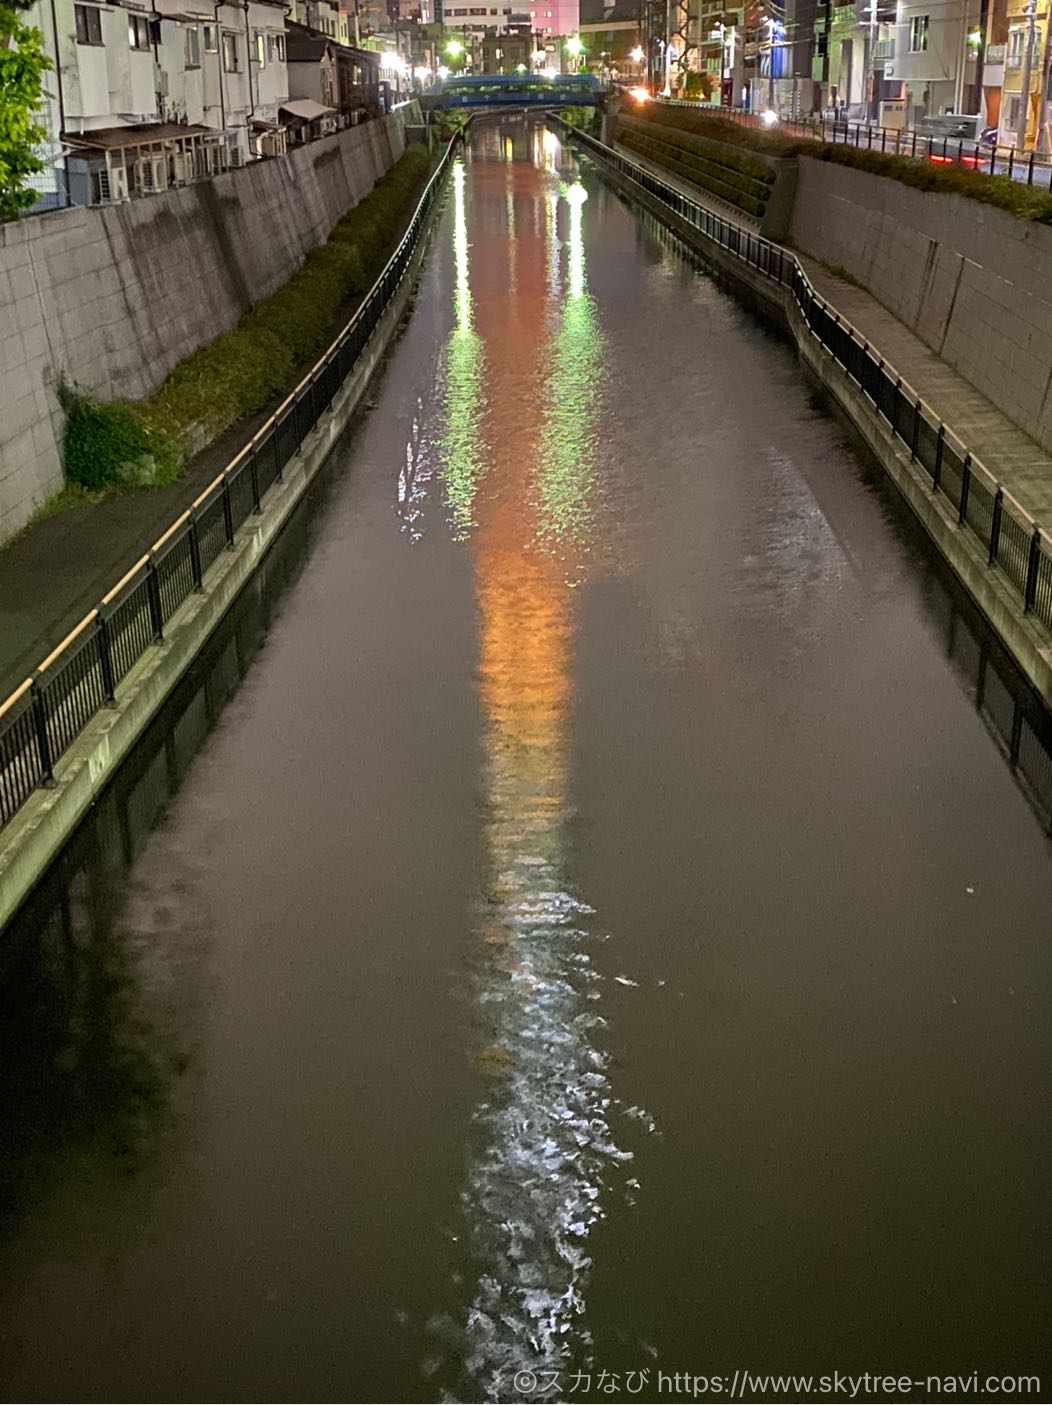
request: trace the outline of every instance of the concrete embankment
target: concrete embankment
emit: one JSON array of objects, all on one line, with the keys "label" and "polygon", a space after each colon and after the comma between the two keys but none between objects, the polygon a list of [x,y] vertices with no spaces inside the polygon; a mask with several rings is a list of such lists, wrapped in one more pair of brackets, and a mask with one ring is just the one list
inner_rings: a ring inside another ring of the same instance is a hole
[{"label": "concrete embankment", "polygon": [[0,421],[0,543],[23,528],[35,510],[63,487],[62,446],[64,418],[56,393],[62,379],[103,398],[145,398],[157,388],[179,360],[236,323],[246,309],[276,291],[399,158],[405,149],[404,116],[400,111],[295,150],[199,183],[116,206],[79,207],[0,225],[0,375],[4,409]]},{"label": "concrete embankment", "polygon": [[411,299],[428,240],[421,237],[408,270],[366,346],[329,407],[285,467],[282,478],[264,496],[261,514],[247,518],[230,551],[224,551],[206,576],[201,590],[190,595],[165,627],[163,643],[147,649],[120,686],[116,705],[95,714],[55,767],[55,785],[35,791],[0,833],[0,929],[5,925],[47,869],[94,800],[147,727],[249,579],[348,424],[401,321]]},{"label": "concrete embankment", "polygon": [[[960,521],[949,501],[939,494],[871,400],[811,332],[789,287],[715,240],[605,159],[601,150],[590,144],[587,151],[607,179],[677,234],[738,294],[790,332],[804,361],[840,405],[906,499],[931,538],[1047,706],[1052,707],[1052,640],[999,569],[990,566],[983,544]],[[797,259],[828,307],[863,336],[873,350],[906,379],[965,445],[978,455],[969,438],[982,437],[982,463],[1027,510],[1041,521],[1040,506],[1052,500],[1052,459],[1033,443],[866,292],[836,277],[820,266],[785,249],[785,260]],[[707,203],[701,192],[649,163],[641,164],[702,207]],[[838,294],[851,305],[849,314],[838,306]],[[722,220],[729,220],[725,206],[716,211]],[[743,223],[742,235],[752,234]]]}]

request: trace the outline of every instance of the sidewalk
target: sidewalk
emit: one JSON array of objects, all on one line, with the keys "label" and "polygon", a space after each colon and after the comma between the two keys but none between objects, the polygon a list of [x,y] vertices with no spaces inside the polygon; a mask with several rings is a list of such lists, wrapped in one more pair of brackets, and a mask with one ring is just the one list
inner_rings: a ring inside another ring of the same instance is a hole
[{"label": "sidewalk", "polygon": [[[811,257],[792,250],[816,291],[883,356],[1031,516],[1046,529],[1052,528],[1052,457],[1030,438],[863,288],[838,277]],[[618,144],[619,153],[643,166],[715,214],[755,234],[758,223],[694,185]]]}]

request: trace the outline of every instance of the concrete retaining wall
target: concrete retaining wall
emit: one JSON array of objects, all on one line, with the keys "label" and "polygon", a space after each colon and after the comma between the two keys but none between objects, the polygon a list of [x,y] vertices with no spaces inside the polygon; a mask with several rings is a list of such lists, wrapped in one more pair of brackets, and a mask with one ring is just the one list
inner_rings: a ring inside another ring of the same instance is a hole
[{"label": "concrete retaining wall", "polygon": [[830,267],[846,271],[1046,450],[1052,450],[1052,297],[1047,272],[1052,263],[1052,227],[1019,220],[1000,210],[956,195],[921,193],[890,179],[802,157],[790,236],[795,246]]},{"label": "concrete retaining wall", "polygon": [[366,195],[405,149],[403,114],[396,113],[298,149],[283,158],[257,162],[209,181],[113,207],[75,208],[0,226],[0,543],[19,531],[37,507],[62,487],[62,415],[55,393],[60,377],[101,396],[140,398],[152,392],[181,358],[235,324],[244,310],[274,292],[327,236],[336,221]]},{"label": "concrete retaining wall", "polygon": [[148,726],[241,591],[343,432],[399,327],[411,299],[429,239],[423,237],[401,285],[355,367],[327,411],[283,470],[283,478],[266,492],[260,517],[250,516],[239,530],[233,551],[223,551],[207,575],[202,591],[191,594],[165,627],[164,643],[149,647],[119,687],[117,706],[99,711],[55,765],[55,787],[35,791],[0,834],[0,931],[16,912],[120,764]]}]

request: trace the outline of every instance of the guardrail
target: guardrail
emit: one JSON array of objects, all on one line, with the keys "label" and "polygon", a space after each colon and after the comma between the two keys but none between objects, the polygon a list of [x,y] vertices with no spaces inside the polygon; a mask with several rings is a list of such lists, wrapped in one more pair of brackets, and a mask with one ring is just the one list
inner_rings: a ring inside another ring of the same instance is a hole
[{"label": "guardrail", "polygon": [[[1052,185],[1052,160],[1033,151],[1021,152],[1015,147],[952,139],[910,131],[877,127],[857,122],[833,122],[816,117],[809,120],[779,119],[774,130],[798,138],[859,148],[941,164],[958,164],[988,175],[1003,174],[1031,185],[1047,186]],[[772,130],[759,112],[695,101],[656,97],[649,100],[659,105],[698,111],[712,117],[720,117],[748,128],[768,131]]]},{"label": "guardrail", "polygon": [[7,824],[36,788],[54,783],[54,766],[95,713],[115,704],[123,681],[144,652],[164,640],[164,631],[179,607],[201,587],[223,552],[234,548],[239,532],[249,518],[260,513],[268,490],[282,480],[283,470],[332,401],[358,361],[409,269],[458,142],[450,142],[418,203],[403,238],[357,311],[322,356],[233,460],[41,664],[0,707],[0,828]]},{"label": "guardrail", "polygon": [[812,335],[856,384],[931,481],[931,492],[941,494],[956,512],[959,525],[974,534],[986,553],[989,566],[1000,570],[1024,607],[1052,633],[1052,539],[920,396],[865,338],[816,292],[793,253],[710,211],[629,158],[553,116],[549,119],[586,150],[590,150],[727,252],[791,292]]}]

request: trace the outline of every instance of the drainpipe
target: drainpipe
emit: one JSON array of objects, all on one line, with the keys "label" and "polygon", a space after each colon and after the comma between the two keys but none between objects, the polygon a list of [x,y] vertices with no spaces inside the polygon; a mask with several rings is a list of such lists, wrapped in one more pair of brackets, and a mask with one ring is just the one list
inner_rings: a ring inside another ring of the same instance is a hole
[{"label": "drainpipe", "polygon": [[59,149],[63,152],[62,163],[65,182],[65,196],[67,204],[71,204],[68,160],[63,141],[63,134],[65,130],[65,118],[61,60],[55,0],[50,0],[50,7],[53,31],[55,60],[54,69],[57,85],[57,96],[59,123],[58,141]]},{"label": "drainpipe", "polygon": [[225,107],[223,45],[223,34],[219,14],[223,4],[223,0],[215,0],[214,7],[215,28],[217,44],[217,51],[216,56],[218,69],[221,122],[221,129],[225,137],[227,129]]},{"label": "drainpipe", "polygon": [[[246,40],[246,53],[248,88],[249,110],[246,119],[246,138],[251,151],[251,138],[249,134],[251,127],[251,119],[255,114],[255,101],[252,90],[252,63],[253,45],[249,22],[249,0],[244,0]],[[257,96],[258,94],[258,76],[257,78]]]}]

